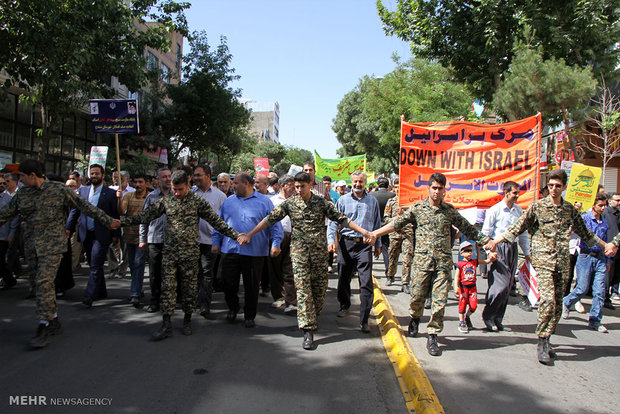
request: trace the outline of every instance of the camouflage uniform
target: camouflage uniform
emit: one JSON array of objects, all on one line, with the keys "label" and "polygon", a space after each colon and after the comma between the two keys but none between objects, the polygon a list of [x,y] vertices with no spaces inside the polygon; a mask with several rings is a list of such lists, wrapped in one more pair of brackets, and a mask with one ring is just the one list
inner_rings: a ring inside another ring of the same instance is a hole
[{"label": "camouflage uniform", "polygon": [[40,320],[52,320],[57,310],[54,283],[62,257],[67,249],[67,239],[65,227],[67,217],[66,212],[70,208],[77,208],[87,215],[96,219],[108,227],[112,222],[112,218],[61,183],[45,181],[40,188],[26,187],[20,189],[7,206],[0,210],[0,224],[4,223],[17,214],[21,215],[22,219],[26,221],[28,229],[26,247],[29,265],[36,269],[37,314]]},{"label": "camouflage uniform", "polygon": [[238,238],[238,233],[224,222],[204,199],[191,191],[181,199],[170,193],[134,216],[125,216],[121,218],[122,226],[128,226],[138,224],[146,224],[166,213],[167,218],[162,264],[163,270],[161,307],[163,314],[172,315],[176,306],[177,276],[178,271],[182,294],[182,307],[185,314],[192,314],[195,308],[197,299],[197,278],[200,249],[199,244],[199,220],[202,218],[223,234],[234,239]]},{"label": "camouflage uniform", "polygon": [[553,334],[561,316],[564,292],[567,281],[570,262],[569,253],[569,240],[572,232],[576,233],[589,246],[593,246],[601,240],[587,228],[581,216],[571,203],[562,200],[561,206],[556,206],[550,196],[547,197],[533,203],[526,211],[514,224],[510,226],[502,236],[505,240],[511,243],[515,241],[518,235],[527,229],[532,235],[531,242],[532,264],[537,273],[537,281],[541,296],[538,307],[538,324],[535,333],[541,338],[546,338]]},{"label": "camouflage uniform", "polygon": [[491,239],[481,233],[472,225],[450,204],[443,202],[437,207],[431,206],[428,199],[414,205],[394,220],[394,227],[396,231],[402,230],[408,223],[412,224],[416,242],[414,252],[412,285],[411,292],[410,313],[412,318],[416,319],[420,318],[424,310],[423,305],[431,290],[432,300],[431,317],[427,327],[428,334],[437,334],[443,330],[443,319],[450,283],[452,264],[452,249],[451,226],[455,226],[469,238],[483,244],[487,243]]},{"label": "camouflage uniform", "polygon": [[[387,272],[387,277],[394,277],[396,273],[399,255],[402,249],[403,258],[402,275],[401,280],[403,285],[410,285],[410,280],[411,266],[413,257],[414,237],[413,227],[408,223],[402,230],[393,232],[389,234],[389,248],[388,252],[389,260],[389,266]],[[400,216],[404,210],[399,207],[398,196],[388,199],[385,209],[384,220],[386,224],[395,220],[395,218]]]},{"label": "camouflage uniform", "polygon": [[339,212],[333,204],[313,193],[309,200],[305,201],[298,195],[288,199],[278,206],[264,219],[270,227],[288,215],[291,220],[291,255],[295,285],[297,292],[297,313],[299,329],[317,330],[317,317],[320,313],[323,305],[328,282],[327,268],[328,264],[328,256],[326,234],[325,217],[337,222],[346,227],[349,221],[346,215]]}]

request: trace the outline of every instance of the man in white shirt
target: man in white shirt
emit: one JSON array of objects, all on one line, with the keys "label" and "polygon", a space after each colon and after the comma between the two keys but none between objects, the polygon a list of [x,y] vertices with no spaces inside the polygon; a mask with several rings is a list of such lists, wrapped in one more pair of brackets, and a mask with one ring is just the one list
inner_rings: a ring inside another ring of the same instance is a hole
[{"label": "man in white shirt", "polygon": [[[206,319],[210,313],[210,307],[212,299],[214,274],[214,266],[217,256],[211,253],[212,241],[213,227],[204,220],[200,219],[199,227],[200,253],[198,279],[198,303],[200,307],[199,314]],[[227,198],[223,192],[211,185],[211,168],[205,164],[200,164],[195,167],[193,174],[193,181],[195,185],[191,190],[199,195],[208,202],[214,211],[218,212],[222,204]]]},{"label": "man in white shirt", "polygon": [[[127,250],[126,243],[123,236],[125,230],[122,229],[121,237],[119,238],[117,243],[112,243],[110,246],[107,257],[111,276],[113,278],[123,278],[127,271],[128,267]],[[119,208],[125,194],[135,191],[135,188],[129,185],[130,175],[128,171],[122,170],[124,171],[120,171],[120,187],[122,190],[122,195],[118,199]],[[114,185],[109,187],[111,189],[115,191],[119,191],[118,171],[114,171],[112,174]]]},{"label": "man in white shirt", "polygon": [[[509,294],[513,284],[518,261],[518,254],[517,243],[503,242],[497,246],[498,259],[492,264],[488,274],[488,288],[486,296],[486,305],[482,313],[482,317],[486,327],[490,331],[502,331],[506,329],[502,323],[508,302]],[[509,181],[503,184],[504,199],[489,209],[486,214],[482,233],[493,239],[499,236],[523,214],[522,208],[516,204],[520,191],[519,184]],[[525,231],[519,237],[519,244],[527,261],[531,261],[530,252],[530,245],[528,236]]]}]

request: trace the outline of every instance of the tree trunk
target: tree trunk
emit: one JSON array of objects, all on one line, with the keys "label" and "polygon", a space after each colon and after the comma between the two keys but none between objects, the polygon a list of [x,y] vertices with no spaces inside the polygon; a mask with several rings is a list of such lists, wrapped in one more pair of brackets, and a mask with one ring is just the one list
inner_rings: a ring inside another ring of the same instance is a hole
[{"label": "tree trunk", "polygon": [[42,134],[40,138],[39,148],[34,150],[37,150],[37,160],[44,164],[45,166],[46,152],[49,140],[48,132],[49,134],[48,121],[48,114],[45,105],[41,104],[41,118]]},{"label": "tree trunk", "polygon": [[574,139],[570,135],[570,129],[569,120],[566,108],[562,107],[562,111],[563,119],[565,127],[566,138],[569,142],[570,147],[573,152],[575,161],[576,162],[580,161],[579,156],[578,158],[576,143]]}]

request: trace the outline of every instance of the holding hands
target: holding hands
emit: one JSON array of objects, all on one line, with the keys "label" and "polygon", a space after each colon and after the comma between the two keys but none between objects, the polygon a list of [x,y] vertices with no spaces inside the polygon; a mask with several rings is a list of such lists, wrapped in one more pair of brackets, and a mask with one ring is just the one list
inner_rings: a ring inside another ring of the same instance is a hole
[{"label": "holding hands", "polygon": [[493,262],[497,260],[498,256],[498,254],[494,252],[489,252],[491,253],[488,253],[487,257],[490,262]]},{"label": "holding hands", "polygon": [[613,256],[617,253],[618,249],[614,244],[610,242],[611,243],[606,243],[605,248],[605,255],[608,256]]},{"label": "holding hands", "polygon": [[113,230],[119,229],[121,226],[121,221],[118,219],[113,219],[112,223],[110,224],[109,228]]},{"label": "holding hands", "polygon": [[241,245],[245,245],[250,243],[251,237],[248,236],[247,233],[240,233],[237,239],[237,242]]},{"label": "holding hands", "polygon": [[363,234],[364,238],[364,242],[367,244],[372,245],[376,242],[377,237],[374,233],[374,232],[365,231]]},{"label": "holding hands", "polygon": [[490,241],[482,247],[486,250],[493,252],[495,251],[497,244],[504,240],[499,238]]}]

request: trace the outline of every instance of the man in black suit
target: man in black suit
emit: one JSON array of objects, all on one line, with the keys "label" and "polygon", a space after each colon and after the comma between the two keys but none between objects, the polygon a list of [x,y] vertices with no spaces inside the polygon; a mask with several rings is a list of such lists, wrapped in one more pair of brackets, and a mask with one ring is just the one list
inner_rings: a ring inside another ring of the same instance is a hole
[{"label": "man in black suit", "polygon": [[[385,177],[379,177],[377,180],[378,190],[370,192],[369,194],[375,197],[378,201],[381,221],[381,226],[385,225],[384,216],[385,208],[388,200],[396,196],[396,193],[388,191],[389,183],[389,179]],[[386,235],[381,237],[381,250],[384,262],[387,278],[387,271],[389,264],[388,248],[389,246],[389,236]],[[394,280],[388,277],[388,285],[392,284]]]},{"label": "man in black suit", "polygon": [[[103,268],[109,246],[113,242],[120,236],[120,230],[110,230],[100,223],[85,215],[81,215],[79,210],[73,209],[69,215],[66,226],[68,233],[78,224],[78,240],[83,243],[90,267],[90,277],[84,295],[83,304],[90,308],[94,300],[107,298],[107,293]],[[91,185],[82,187],[78,190],[78,194],[85,198],[92,204],[96,206],[113,218],[119,218],[116,192],[103,184],[104,170],[100,164],[92,164],[89,173]]]}]

